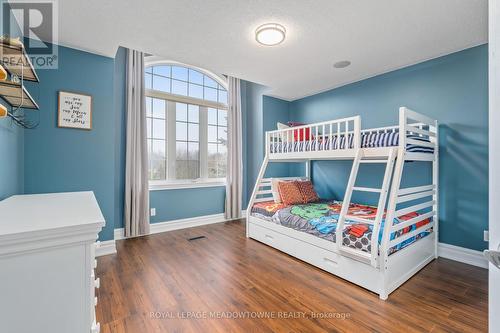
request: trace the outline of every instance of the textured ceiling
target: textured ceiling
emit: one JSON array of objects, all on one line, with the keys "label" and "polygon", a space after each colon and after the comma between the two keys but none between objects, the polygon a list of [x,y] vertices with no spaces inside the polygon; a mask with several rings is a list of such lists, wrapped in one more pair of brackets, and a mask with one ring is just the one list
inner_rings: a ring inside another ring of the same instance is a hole
[{"label": "textured ceiling", "polygon": [[[128,0],[60,0],[59,5],[59,44],[113,57],[118,46],[130,47],[220,73],[228,74],[269,86],[271,95],[292,100],[429,59],[487,42],[487,0],[316,0],[312,1],[284,0],[201,0],[183,1],[161,0],[138,1]],[[258,46],[253,36],[256,26],[268,22],[278,22],[287,28],[287,37],[284,43],[275,47]],[[332,63],[347,59],[353,64],[345,69],[335,69]]]}]

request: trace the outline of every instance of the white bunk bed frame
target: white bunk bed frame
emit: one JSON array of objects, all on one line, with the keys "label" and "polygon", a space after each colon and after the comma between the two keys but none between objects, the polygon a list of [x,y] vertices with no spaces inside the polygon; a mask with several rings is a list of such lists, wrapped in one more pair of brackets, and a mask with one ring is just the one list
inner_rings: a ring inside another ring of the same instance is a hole
[{"label": "white bunk bed frame", "polygon": [[[246,236],[266,244],[378,294],[381,299],[386,300],[388,295],[437,257],[438,231],[438,125],[437,121],[402,106],[399,110],[399,125],[389,127],[361,130],[361,120],[360,116],[334,120],[285,129],[266,132],[266,143],[265,156],[248,206],[246,232]],[[336,242],[325,240],[310,234],[267,221],[250,214],[254,203],[272,200],[271,182],[273,178],[263,178],[269,162],[306,162],[305,178],[310,179],[310,160],[349,160],[353,159],[353,163],[337,226]],[[370,253],[348,247],[342,244],[342,232],[353,191],[363,191],[379,193],[378,212],[374,220],[348,217],[356,222],[371,224],[373,228]],[[401,181],[405,161],[426,161],[432,163],[432,184],[417,187],[401,188]],[[355,186],[360,163],[378,163],[386,165],[381,189]],[[361,134],[367,132],[387,132],[399,130],[399,146],[371,148],[361,148]],[[320,138],[339,139],[353,135],[353,148],[346,144],[342,147],[332,147],[323,150],[319,149]],[[432,228],[432,233],[389,256],[389,248]],[[294,131],[302,131],[303,138],[309,133],[309,141],[317,141],[314,149],[306,150],[305,145],[295,145]],[[428,218],[432,221],[390,241],[390,234]],[[404,222],[393,225],[394,218],[425,208],[430,211]],[[407,144],[434,148],[434,153],[407,152]],[[386,209],[386,221],[380,246],[377,241],[385,207]],[[279,142],[292,142],[293,147],[290,152],[277,144],[278,149],[271,149],[271,145]],[[421,200],[399,210],[397,206],[402,203],[408,204],[415,200]],[[429,142],[414,139],[416,134]],[[422,203],[425,198],[431,198]]]}]

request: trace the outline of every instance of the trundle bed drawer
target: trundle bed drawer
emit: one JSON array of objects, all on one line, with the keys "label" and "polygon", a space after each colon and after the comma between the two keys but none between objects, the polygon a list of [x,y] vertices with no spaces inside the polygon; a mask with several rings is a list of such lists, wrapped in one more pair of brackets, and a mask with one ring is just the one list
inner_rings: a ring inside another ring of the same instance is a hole
[{"label": "trundle bed drawer", "polygon": [[258,225],[253,223],[250,223],[249,233],[250,237],[280,250],[297,258],[330,272],[334,272],[339,268],[341,257],[336,253],[324,249],[314,245],[295,238]]},{"label": "trundle bed drawer", "polygon": [[[328,250],[301,239],[299,239],[301,232],[291,229],[285,231],[293,234],[297,233],[297,238],[274,230],[269,229],[258,224],[249,222],[249,235],[250,237],[284,252],[314,266],[354,283],[374,292],[379,293],[381,284],[381,278],[380,271],[372,266],[341,255],[336,252]],[[266,224],[271,222],[262,222]]]},{"label": "trundle bed drawer", "polygon": [[285,235],[263,227],[259,226],[255,224],[251,223],[249,230],[250,236],[251,237],[273,247],[286,252],[294,256],[294,248],[292,245],[291,238]]}]

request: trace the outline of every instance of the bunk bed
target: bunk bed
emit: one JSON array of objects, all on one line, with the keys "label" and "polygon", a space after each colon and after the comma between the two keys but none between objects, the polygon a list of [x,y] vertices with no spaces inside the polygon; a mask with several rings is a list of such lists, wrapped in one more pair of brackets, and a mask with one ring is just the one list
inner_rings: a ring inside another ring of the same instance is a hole
[{"label": "bunk bed", "polygon": [[[381,299],[387,299],[388,295],[437,257],[438,231],[438,121],[401,106],[399,110],[399,124],[395,126],[361,130],[361,117],[357,116],[266,132],[265,155],[247,210],[247,237],[257,240],[378,294]],[[352,166],[343,201],[324,200],[308,204],[287,206],[273,202],[272,184],[277,178],[264,178],[269,162],[305,162],[305,177],[284,177],[277,180],[310,179],[311,160],[353,160]],[[406,163],[410,161],[421,161],[432,163],[432,177],[427,184],[404,188],[400,185]],[[356,186],[356,180],[361,164],[374,165],[386,165],[381,188]],[[354,191],[378,193],[378,203],[375,207],[350,202]],[[354,227],[363,228],[366,233],[356,234]]]}]

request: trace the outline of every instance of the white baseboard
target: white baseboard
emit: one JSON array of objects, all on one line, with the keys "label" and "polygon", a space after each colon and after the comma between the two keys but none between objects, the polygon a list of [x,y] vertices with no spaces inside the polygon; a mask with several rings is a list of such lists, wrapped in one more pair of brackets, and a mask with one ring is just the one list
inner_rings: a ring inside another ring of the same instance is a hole
[{"label": "white baseboard", "polygon": [[95,253],[96,257],[112,254],[116,253],[116,247],[115,240],[109,240],[107,241],[100,241],[96,242]]},{"label": "white baseboard", "polygon": [[438,243],[438,256],[441,257],[480,267],[488,269],[488,261],[484,257],[482,252],[452,245],[443,243]]},{"label": "white baseboard", "polygon": [[[164,222],[152,223],[150,226],[150,234],[153,234],[182,229],[200,226],[209,224],[225,222],[229,220],[225,219],[225,218],[223,213],[217,214],[181,219],[168,221]],[[114,229],[114,239],[119,240],[124,239],[124,228]],[[246,211],[242,211],[242,217],[246,217]]]}]

